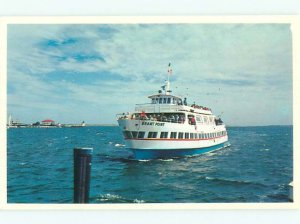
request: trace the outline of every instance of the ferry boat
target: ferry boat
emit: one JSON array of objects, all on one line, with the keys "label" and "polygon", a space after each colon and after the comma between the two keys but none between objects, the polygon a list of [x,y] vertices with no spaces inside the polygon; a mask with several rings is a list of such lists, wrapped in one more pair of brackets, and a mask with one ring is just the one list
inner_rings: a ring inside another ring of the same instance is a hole
[{"label": "ferry boat", "polygon": [[157,94],[149,96],[150,103],[142,104],[137,104],[134,112],[117,114],[117,121],[123,133],[127,147],[133,151],[134,159],[140,160],[144,160],[162,158],[170,158],[195,155],[209,152],[229,146],[228,136],[225,125],[219,116],[215,116],[210,108],[194,104],[190,105],[186,104],[188,99],[173,95],[170,86],[169,76],[172,71],[169,63],[168,78]]}]

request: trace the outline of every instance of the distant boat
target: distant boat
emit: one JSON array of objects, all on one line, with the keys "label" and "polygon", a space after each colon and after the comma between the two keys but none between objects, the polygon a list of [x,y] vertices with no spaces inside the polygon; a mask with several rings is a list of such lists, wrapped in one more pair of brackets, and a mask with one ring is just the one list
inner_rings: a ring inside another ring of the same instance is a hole
[{"label": "distant boat", "polygon": [[11,115],[9,115],[7,126],[7,129],[11,128],[15,128],[28,127],[28,124],[21,123],[19,120],[13,120]]},{"label": "distant boat", "polygon": [[171,94],[170,85],[168,74],[168,80],[159,92],[156,94],[149,96],[151,102],[147,104],[140,104],[136,105],[135,111],[131,113],[117,114],[117,120],[122,130],[127,146],[133,151],[135,159],[142,159],[165,158],[185,156],[205,153],[225,147],[229,145],[227,131],[225,125],[220,117],[216,117],[212,112],[210,108],[194,104],[188,105],[185,99]]}]

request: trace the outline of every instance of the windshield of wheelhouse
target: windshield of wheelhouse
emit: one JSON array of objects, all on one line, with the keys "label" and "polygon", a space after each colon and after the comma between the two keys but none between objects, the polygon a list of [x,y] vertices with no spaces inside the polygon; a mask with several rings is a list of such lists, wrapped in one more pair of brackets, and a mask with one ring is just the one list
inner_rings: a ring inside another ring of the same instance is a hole
[{"label": "windshield of wheelhouse", "polygon": [[158,96],[160,97],[151,98],[151,103],[154,104],[170,104],[181,105],[183,104],[181,99],[179,98],[172,97],[168,97]]}]

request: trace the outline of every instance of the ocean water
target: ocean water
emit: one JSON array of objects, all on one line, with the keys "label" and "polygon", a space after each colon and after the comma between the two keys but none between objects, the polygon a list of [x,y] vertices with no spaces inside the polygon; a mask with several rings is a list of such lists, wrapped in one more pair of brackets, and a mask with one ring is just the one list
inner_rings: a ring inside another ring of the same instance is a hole
[{"label": "ocean water", "polygon": [[97,127],[71,128],[55,128],[51,129],[31,128],[8,129],[7,157],[8,191],[8,203],[73,203],[73,147],[94,147],[91,176],[90,203],[171,203],[248,202],[288,202],[288,185],[293,179],[292,137],[293,126],[239,127],[228,127],[228,133],[231,146],[217,151],[193,157],[174,159],[139,161],[130,160],[131,152],[127,150],[119,127]]}]

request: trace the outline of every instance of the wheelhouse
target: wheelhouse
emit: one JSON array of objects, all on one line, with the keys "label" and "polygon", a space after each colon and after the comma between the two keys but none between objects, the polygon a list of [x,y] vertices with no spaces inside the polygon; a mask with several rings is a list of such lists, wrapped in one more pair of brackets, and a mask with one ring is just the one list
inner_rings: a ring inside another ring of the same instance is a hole
[{"label": "wheelhouse", "polygon": [[180,105],[184,105],[184,102],[186,102],[179,97],[171,95],[159,94],[158,95],[154,95],[147,97],[151,99],[151,104],[163,104]]}]

